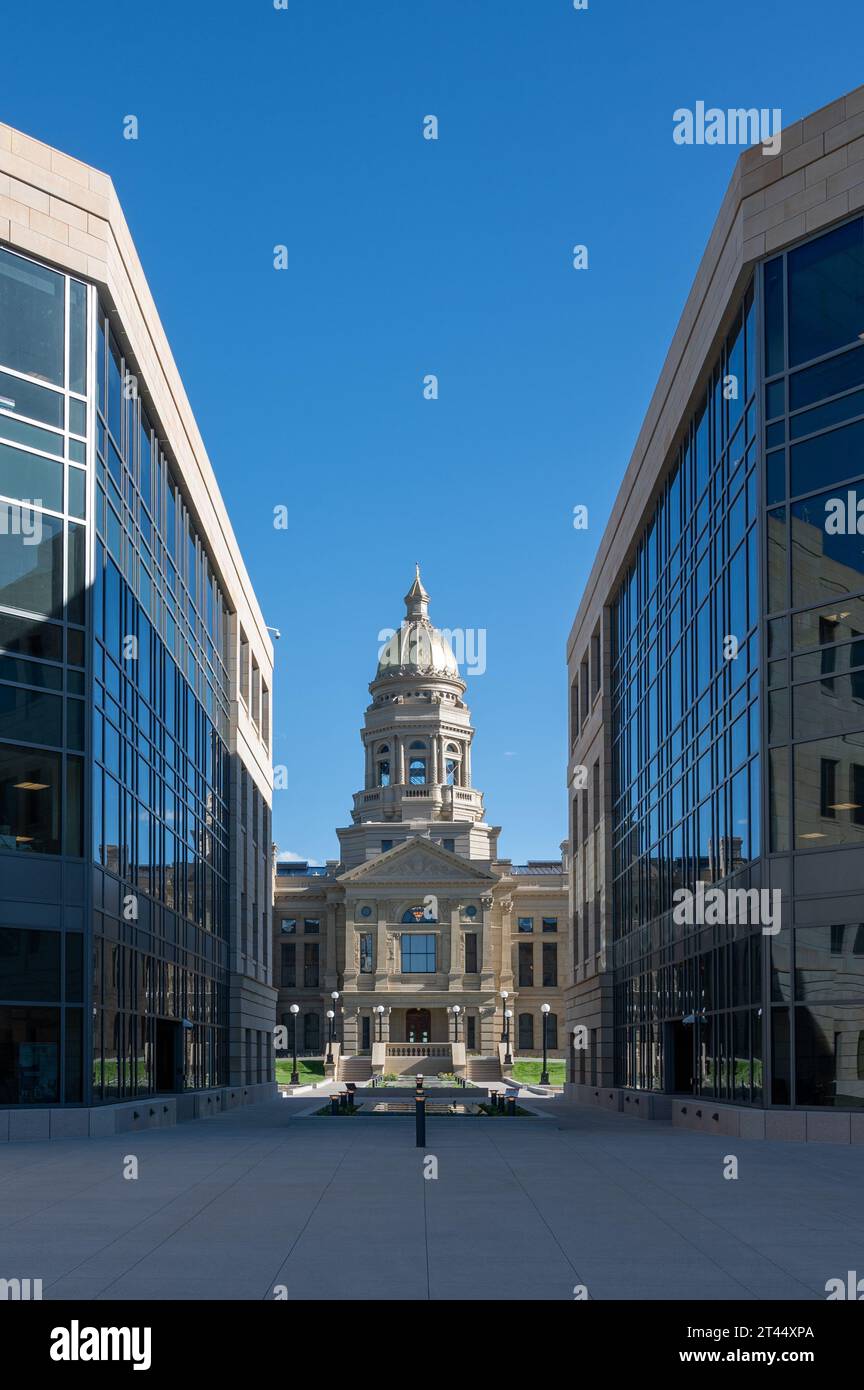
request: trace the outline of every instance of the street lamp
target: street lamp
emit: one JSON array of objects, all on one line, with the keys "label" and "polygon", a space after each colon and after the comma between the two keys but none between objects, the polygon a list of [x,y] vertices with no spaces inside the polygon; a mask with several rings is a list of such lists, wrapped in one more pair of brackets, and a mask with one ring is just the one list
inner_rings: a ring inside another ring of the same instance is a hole
[{"label": "street lamp", "polygon": [[[335,1012],[338,1007],[338,1003],[340,996],[338,989],[331,992],[331,998],[333,1001],[334,1018],[335,1016]],[[335,1022],[334,1024],[334,1039],[335,1037]]]},{"label": "street lamp", "polygon": [[458,1036],[458,1025],[461,1009],[459,1005],[454,1005],[451,1010],[454,1017],[454,1042],[458,1044],[459,1039]]},{"label": "street lamp", "polygon": [[505,1065],[511,1065],[513,1061],[510,1046],[510,1021],[514,1015],[512,1009],[505,1009]]},{"label": "street lamp", "polygon": [[506,990],[501,990],[500,994],[502,1001],[502,1024],[501,1041],[506,1042],[506,1021],[505,1017],[506,1003],[510,993]]},{"label": "street lamp", "polygon": [[549,1086],[549,1079],[547,1057],[547,1033],[548,1017],[551,1006],[547,1003],[541,1004],[541,1010],[543,1017],[543,1066],[539,1084]]},{"label": "street lamp", "polygon": [[378,1017],[378,1041],[380,1044],[383,1040],[382,1030],[383,1028],[383,1016],[385,1012],[385,1009],[383,1005],[377,1005],[374,1010]]},{"label": "street lamp", "polygon": [[335,1013],[332,1009],[327,1011],[326,1016],[329,1021],[328,1049],[326,1059],[327,1064],[333,1064],[333,1055],[332,1048],[334,1037],[334,1025]]},{"label": "street lamp", "polygon": [[300,1011],[298,1005],[292,1004],[289,1010],[292,1016],[293,1026],[292,1030],[293,1044],[293,1066],[290,1084],[293,1086],[299,1085],[299,1076],[297,1064],[297,1017]]}]

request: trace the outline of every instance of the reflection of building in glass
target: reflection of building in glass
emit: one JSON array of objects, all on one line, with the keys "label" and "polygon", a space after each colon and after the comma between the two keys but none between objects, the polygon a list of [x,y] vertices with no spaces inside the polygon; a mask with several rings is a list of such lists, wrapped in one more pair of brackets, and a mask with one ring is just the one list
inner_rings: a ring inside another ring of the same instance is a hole
[{"label": "reflection of building in glass", "polygon": [[[110,182],[104,175],[4,127],[0,165],[27,193],[14,205],[0,257],[0,872],[0,1104],[95,1104],[140,1095],[270,1081],[273,999],[269,960],[270,763],[268,726],[272,649],[204,449]],[[29,224],[28,207],[49,209],[38,233]]]},{"label": "reflection of building in glass", "polygon": [[[545,1024],[548,1055],[561,1056],[562,989],[569,970],[564,954],[565,867],[561,860],[515,865],[497,855],[498,828],[484,824],[483,798],[472,782],[473,729],[458,664],[446,634],[428,621],[429,599],[418,573],[406,598],[407,614],[400,629],[381,652],[362,731],[365,759],[364,789],[355,794],[351,826],[338,830],[341,859],[318,868],[288,862],[277,866],[274,923],[279,1018],[288,1030],[288,1052],[293,1050],[295,1026],[298,1051],[319,1056],[328,1043],[332,991],[339,991],[337,1041],[343,1053],[340,1075],[353,1080],[378,1072],[469,1070],[475,1076],[499,1076],[506,1028],[512,1054],[540,1056],[543,1048],[543,1003],[549,1006]],[[505,1019],[502,989],[513,1018]]]},{"label": "reflection of building in glass", "polygon": [[[864,223],[843,198],[803,227],[767,192],[781,176],[754,150],[743,155],[683,316],[570,636],[571,764],[589,768],[589,787],[574,789],[571,802],[571,899],[575,981],[568,992],[568,1024],[586,1024],[591,1045],[576,1057],[575,1083],[632,1090],[707,1096],[748,1106],[853,1107],[864,1104],[864,540],[857,532],[856,497],[864,497]],[[728,888],[781,890],[782,929],[763,933],[760,923],[682,927],[671,919],[672,894],[700,881]],[[840,151],[855,133],[843,123],[841,101],[830,147]]]}]

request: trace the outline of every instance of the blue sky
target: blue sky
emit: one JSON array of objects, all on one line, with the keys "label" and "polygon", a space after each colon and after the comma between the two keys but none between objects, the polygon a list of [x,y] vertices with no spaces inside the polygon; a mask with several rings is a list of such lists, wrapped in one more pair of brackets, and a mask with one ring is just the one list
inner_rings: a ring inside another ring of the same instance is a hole
[{"label": "blue sky", "polygon": [[[154,1],[139,10],[94,0],[81,7],[49,1],[4,15],[1,119],[112,174],[268,622],[278,626],[274,759],[288,768],[288,787],[274,796],[274,832],[280,849],[320,860],[337,854],[333,827],[346,823],[363,767],[359,735],[381,627],[396,626],[417,559],[440,626],[486,630],[486,672],[468,679],[475,726],[474,783],[486,793],[487,820],[504,827],[500,851],[517,861],[552,856],[566,831],[566,637],[618,486],[738,151],[725,146],[676,146],[671,115],[678,107],[781,107],[785,125],[859,84],[864,23],[859,0],[740,0],[704,7],[687,0],[592,0],[582,13],[567,0],[297,0],[278,12],[269,0]],[[571,247],[588,245],[589,270],[572,269]],[[589,530],[572,529],[574,505],[589,506]],[[123,118],[138,116],[139,140],[123,140]],[[288,270],[273,270],[274,245],[288,246]],[[438,117],[439,140],[423,140],[423,118]],[[423,378],[438,375],[439,399],[424,400]],[[288,506],[288,530],[273,529],[273,507]]]}]

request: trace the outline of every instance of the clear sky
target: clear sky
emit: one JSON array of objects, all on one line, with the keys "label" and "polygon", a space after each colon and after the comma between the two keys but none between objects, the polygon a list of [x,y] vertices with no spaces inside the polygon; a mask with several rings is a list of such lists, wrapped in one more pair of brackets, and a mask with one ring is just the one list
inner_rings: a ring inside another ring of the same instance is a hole
[{"label": "clear sky", "polygon": [[[486,793],[487,820],[504,827],[500,851],[516,861],[554,856],[566,831],[566,639],[602,530],[739,150],[673,143],[673,111],[694,106],[781,108],[785,125],[861,83],[864,12],[858,0],[736,0],[704,6],[689,0],[590,0],[587,12],[564,0],[289,0],[281,11],[269,0],[152,0],[146,6],[48,1],[5,7],[0,118],[112,174],[268,623],[278,626],[274,760],[287,766],[287,788],[274,794],[274,834],[281,852],[322,860],[338,852],[333,827],[346,823],[363,766],[359,735],[382,627],[396,625],[418,559],[437,624],[486,631],[486,668],[467,682],[475,726],[474,783]],[[572,269],[573,245],[588,246],[588,270]],[[588,531],[572,529],[575,505],[589,506]],[[426,374],[438,375],[439,399],[423,399]],[[438,141],[423,139],[425,116],[438,117]],[[123,139],[125,116],[138,117],[139,139]],[[288,247],[288,270],[274,270],[275,245]],[[288,529],[273,528],[277,506],[288,507]]]}]

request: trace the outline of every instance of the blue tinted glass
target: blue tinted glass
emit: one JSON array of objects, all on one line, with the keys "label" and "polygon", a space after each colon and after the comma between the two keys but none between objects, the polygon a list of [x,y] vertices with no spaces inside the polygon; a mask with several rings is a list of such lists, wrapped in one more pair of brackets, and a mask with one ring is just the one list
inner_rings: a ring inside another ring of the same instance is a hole
[{"label": "blue tinted glass", "polygon": [[864,420],[839,429],[795,445],[791,450],[791,491],[793,496],[864,474]]},{"label": "blue tinted glass", "polygon": [[790,409],[795,410],[864,383],[864,346],[841,354],[815,366],[796,373],[790,377]]},{"label": "blue tinted glass", "polygon": [[855,340],[864,329],[864,221],[858,219],[788,253],[789,325],[790,366],[821,356]]}]

